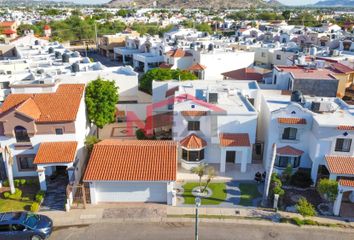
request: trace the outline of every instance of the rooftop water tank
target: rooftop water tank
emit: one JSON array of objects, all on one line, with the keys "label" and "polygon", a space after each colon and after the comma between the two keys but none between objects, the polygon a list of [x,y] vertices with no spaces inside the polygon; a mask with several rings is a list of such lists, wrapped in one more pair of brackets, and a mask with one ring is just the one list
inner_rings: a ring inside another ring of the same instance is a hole
[{"label": "rooftop water tank", "polygon": [[50,54],[54,53],[54,48],[50,47],[48,50],[49,55]]},{"label": "rooftop water tank", "polygon": [[62,54],[58,51],[55,52],[55,57],[56,59],[60,59],[62,56]]},{"label": "rooftop water tank", "polygon": [[292,92],[291,96],[291,100],[292,102],[301,103],[303,99],[303,97],[301,91],[297,90],[296,90]]},{"label": "rooftop water tank", "polygon": [[68,63],[69,61],[70,56],[66,53],[65,52],[62,56],[62,62],[64,63]]},{"label": "rooftop water tank", "polygon": [[74,65],[73,63],[71,67],[72,71],[73,72],[75,73],[80,71],[79,64],[78,63],[74,63]]}]

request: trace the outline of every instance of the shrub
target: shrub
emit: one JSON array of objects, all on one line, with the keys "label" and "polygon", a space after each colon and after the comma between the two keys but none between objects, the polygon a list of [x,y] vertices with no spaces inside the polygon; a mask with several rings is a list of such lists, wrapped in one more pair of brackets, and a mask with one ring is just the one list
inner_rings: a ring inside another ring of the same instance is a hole
[{"label": "shrub", "polygon": [[35,200],[36,202],[41,203],[44,198],[45,194],[45,192],[43,191],[39,191],[35,196]]},{"label": "shrub", "polygon": [[338,194],[338,182],[335,180],[325,179],[321,179],[318,184],[317,186],[317,190],[320,194],[324,195],[331,201],[335,201]]},{"label": "shrub", "polygon": [[273,173],[271,177],[271,192],[274,194],[279,194],[279,196],[281,196],[285,194],[285,192],[282,188],[282,182],[276,173]]},{"label": "shrub", "polygon": [[306,171],[300,170],[293,174],[290,180],[290,184],[297,187],[304,188],[310,187],[313,183],[310,173]]},{"label": "shrub", "polygon": [[303,216],[315,216],[316,214],[316,212],[314,206],[310,203],[308,202],[306,198],[302,197],[301,197],[296,205],[296,208],[299,213]]},{"label": "shrub", "polygon": [[136,138],[139,140],[143,140],[147,139],[147,138],[143,129],[140,129],[136,130]]},{"label": "shrub", "polygon": [[19,180],[20,182],[21,187],[22,186],[26,185],[27,181],[26,179],[21,179]]},{"label": "shrub", "polygon": [[30,198],[28,197],[22,197],[21,200],[24,201],[30,201]]},{"label": "shrub", "polygon": [[14,184],[16,188],[20,186],[20,180],[19,179],[15,179],[14,182]]},{"label": "shrub", "polygon": [[282,182],[286,184],[288,184],[290,181],[292,174],[293,168],[292,170],[292,165],[290,164],[289,163],[282,173],[281,178]]},{"label": "shrub", "polygon": [[5,199],[8,199],[10,195],[10,192],[4,192],[3,194]]},{"label": "shrub", "polygon": [[40,207],[39,203],[37,202],[33,202],[30,209],[31,212],[38,212]]},{"label": "shrub", "polygon": [[10,181],[7,180],[3,181],[2,185],[4,186],[2,187],[9,187],[9,182]]},{"label": "shrub", "polygon": [[301,219],[297,217],[292,217],[294,218],[291,218],[292,223],[294,223],[296,225],[300,226],[304,224],[303,220],[301,220]]},{"label": "shrub", "polygon": [[9,198],[12,199],[17,200],[21,200],[22,196],[22,190],[21,190],[17,188],[16,187],[15,192],[14,194],[10,194]]},{"label": "shrub", "polygon": [[310,225],[314,226],[318,225],[318,222],[315,221],[311,219],[304,219],[303,222],[305,225]]}]

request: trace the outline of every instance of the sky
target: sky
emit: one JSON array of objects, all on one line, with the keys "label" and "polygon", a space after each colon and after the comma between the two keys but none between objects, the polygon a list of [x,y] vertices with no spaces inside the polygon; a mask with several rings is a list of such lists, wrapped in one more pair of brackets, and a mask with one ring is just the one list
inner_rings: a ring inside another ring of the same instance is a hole
[{"label": "sky", "polygon": [[[280,2],[287,5],[299,5],[312,4],[317,2],[320,0],[277,0]],[[68,1],[78,3],[94,4],[105,3],[109,2],[111,0],[65,0]],[[56,0],[58,1],[60,0]]]}]

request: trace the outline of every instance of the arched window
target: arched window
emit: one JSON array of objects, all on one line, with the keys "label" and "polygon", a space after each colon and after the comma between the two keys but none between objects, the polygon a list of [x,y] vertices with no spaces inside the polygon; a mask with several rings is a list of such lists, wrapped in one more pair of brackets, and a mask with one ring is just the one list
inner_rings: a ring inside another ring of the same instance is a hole
[{"label": "arched window", "polygon": [[18,142],[30,142],[30,139],[27,132],[26,128],[25,128],[21,126],[16,126],[14,129],[16,140]]}]

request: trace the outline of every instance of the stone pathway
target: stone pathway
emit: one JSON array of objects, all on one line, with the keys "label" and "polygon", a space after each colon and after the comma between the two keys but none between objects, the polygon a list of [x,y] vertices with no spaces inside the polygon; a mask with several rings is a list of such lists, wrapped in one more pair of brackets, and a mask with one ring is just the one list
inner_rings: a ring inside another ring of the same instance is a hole
[{"label": "stone pathway", "polygon": [[41,211],[50,211],[61,210],[61,211],[65,210],[66,196],[66,187],[68,183],[67,176],[65,175],[59,175],[54,179],[53,180],[48,177],[47,184],[47,191],[43,202],[41,206]]}]

